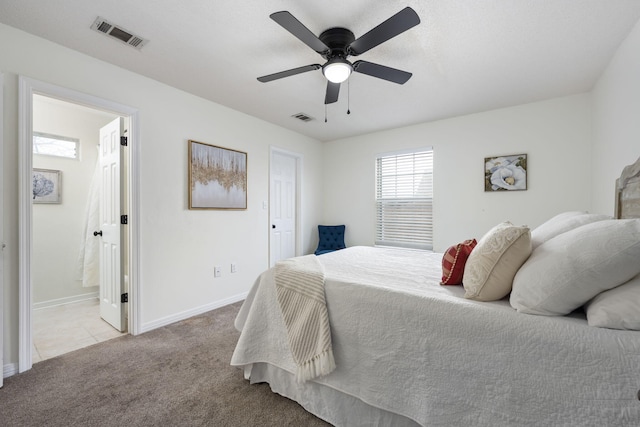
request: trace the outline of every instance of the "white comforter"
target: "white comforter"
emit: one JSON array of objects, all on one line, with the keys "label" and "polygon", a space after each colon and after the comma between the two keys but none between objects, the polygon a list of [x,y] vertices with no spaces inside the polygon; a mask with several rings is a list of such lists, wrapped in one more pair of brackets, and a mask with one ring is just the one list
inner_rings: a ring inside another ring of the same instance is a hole
[{"label": "white comforter", "polygon": [[[640,426],[640,333],[591,328],[581,316],[548,317],[520,314],[511,308],[506,300],[490,303],[465,300],[461,286],[440,286],[441,254],[366,247],[354,247],[318,257],[325,269],[325,289],[337,369],[317,382],[355,397],[372,406],[405,416],[424,426],[474,425],[499,426],[539,425],[544,426],[576,425]],[[252,363],[265,362],[294,374],[296,368],[289,351],[285,329],[276,299],[273,273],[270,269],[256,281],[236,320],[236,326],[242,333],[230,363],[250,374]]]}]

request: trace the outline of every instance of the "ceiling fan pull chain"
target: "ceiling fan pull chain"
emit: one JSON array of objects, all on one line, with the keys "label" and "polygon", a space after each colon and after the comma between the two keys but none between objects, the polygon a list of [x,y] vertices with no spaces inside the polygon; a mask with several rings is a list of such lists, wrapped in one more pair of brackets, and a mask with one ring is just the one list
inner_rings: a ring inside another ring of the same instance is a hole
[{"label": "ceiling fan pull chain", "polygon": [[347,113],[349,116],[350,112],[350,80],[351,79],[347,80],[348,94],[348,106]]},{"label": "ceiling fan pull chain", "polygon": [[327,104],[325,104],[325,123],[327,123]]}]

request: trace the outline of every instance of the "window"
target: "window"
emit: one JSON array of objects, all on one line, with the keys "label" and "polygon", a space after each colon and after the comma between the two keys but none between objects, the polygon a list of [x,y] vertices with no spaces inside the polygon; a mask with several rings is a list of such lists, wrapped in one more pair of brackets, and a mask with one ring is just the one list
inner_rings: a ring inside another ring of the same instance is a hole
[{"label": "window", "polygon": [[377,157],[376,166],[376,230],[375,245],[390,246],[432,250],[433,246],[432,202],[433,198],[433,152],[431,148],[415,151],[383,154]]},{"label": "window", "polygon": [[36,132],[33,132],[33,154],[63,157],[73,159],[78,159],[78,153],[79,141],[78,139],[54,135]]}]

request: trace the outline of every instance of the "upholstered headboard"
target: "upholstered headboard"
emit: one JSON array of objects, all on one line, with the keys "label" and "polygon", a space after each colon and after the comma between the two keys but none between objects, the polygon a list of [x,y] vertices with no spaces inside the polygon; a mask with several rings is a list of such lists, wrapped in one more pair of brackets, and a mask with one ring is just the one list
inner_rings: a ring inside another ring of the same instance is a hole
[{"label": "upholstered headboard", "polygon": [[636,162],[625,167],[620,177],[616,182],[616,190],[615,217],[619,219],[628,218],[640,218],[640,157]]}]

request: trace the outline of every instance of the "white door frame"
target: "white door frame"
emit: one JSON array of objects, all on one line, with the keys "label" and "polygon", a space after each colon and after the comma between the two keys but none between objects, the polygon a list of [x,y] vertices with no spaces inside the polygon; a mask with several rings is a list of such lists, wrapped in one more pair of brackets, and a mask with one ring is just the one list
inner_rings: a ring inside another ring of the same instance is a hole
[{"label": "white door frame", "polygon": [[295,213],[296,217],[295,222],[295,231],[296,235],[295,240],[295,255],[298,256],[302,253],[302,206],[302,182],[303,160],[302,154],[279,148],[274,146],[270,146],[270,151],[269,162],[270,166],[269,179],[269,220],[268,224],[269,234],[269,265],[272,265],[271,236],[272,236],[271,225],[273,220],[271,216],[271,194],[273,190],[271,186],[272,179],[271,172],[272,153],[276,153],[294,157],[296,161],[296,202]]},{"label": "white door frame", "polygon": [[37,94],[105,111],[129,118],[129,154],[128,171],[129,175],[128,208],[128,224],[125,231],[129,234],[129,316],[128,331],[133,335],[140,333],[141,324],[139,262],[139,187],[140,128],[137,109],[121,104],[19,75],[19,253],[19,349],[18,372],[23,372],[32,368],[32,297],[31,269],[32,249],[32,202],[31,197],[32,177],[33,95]]}]

